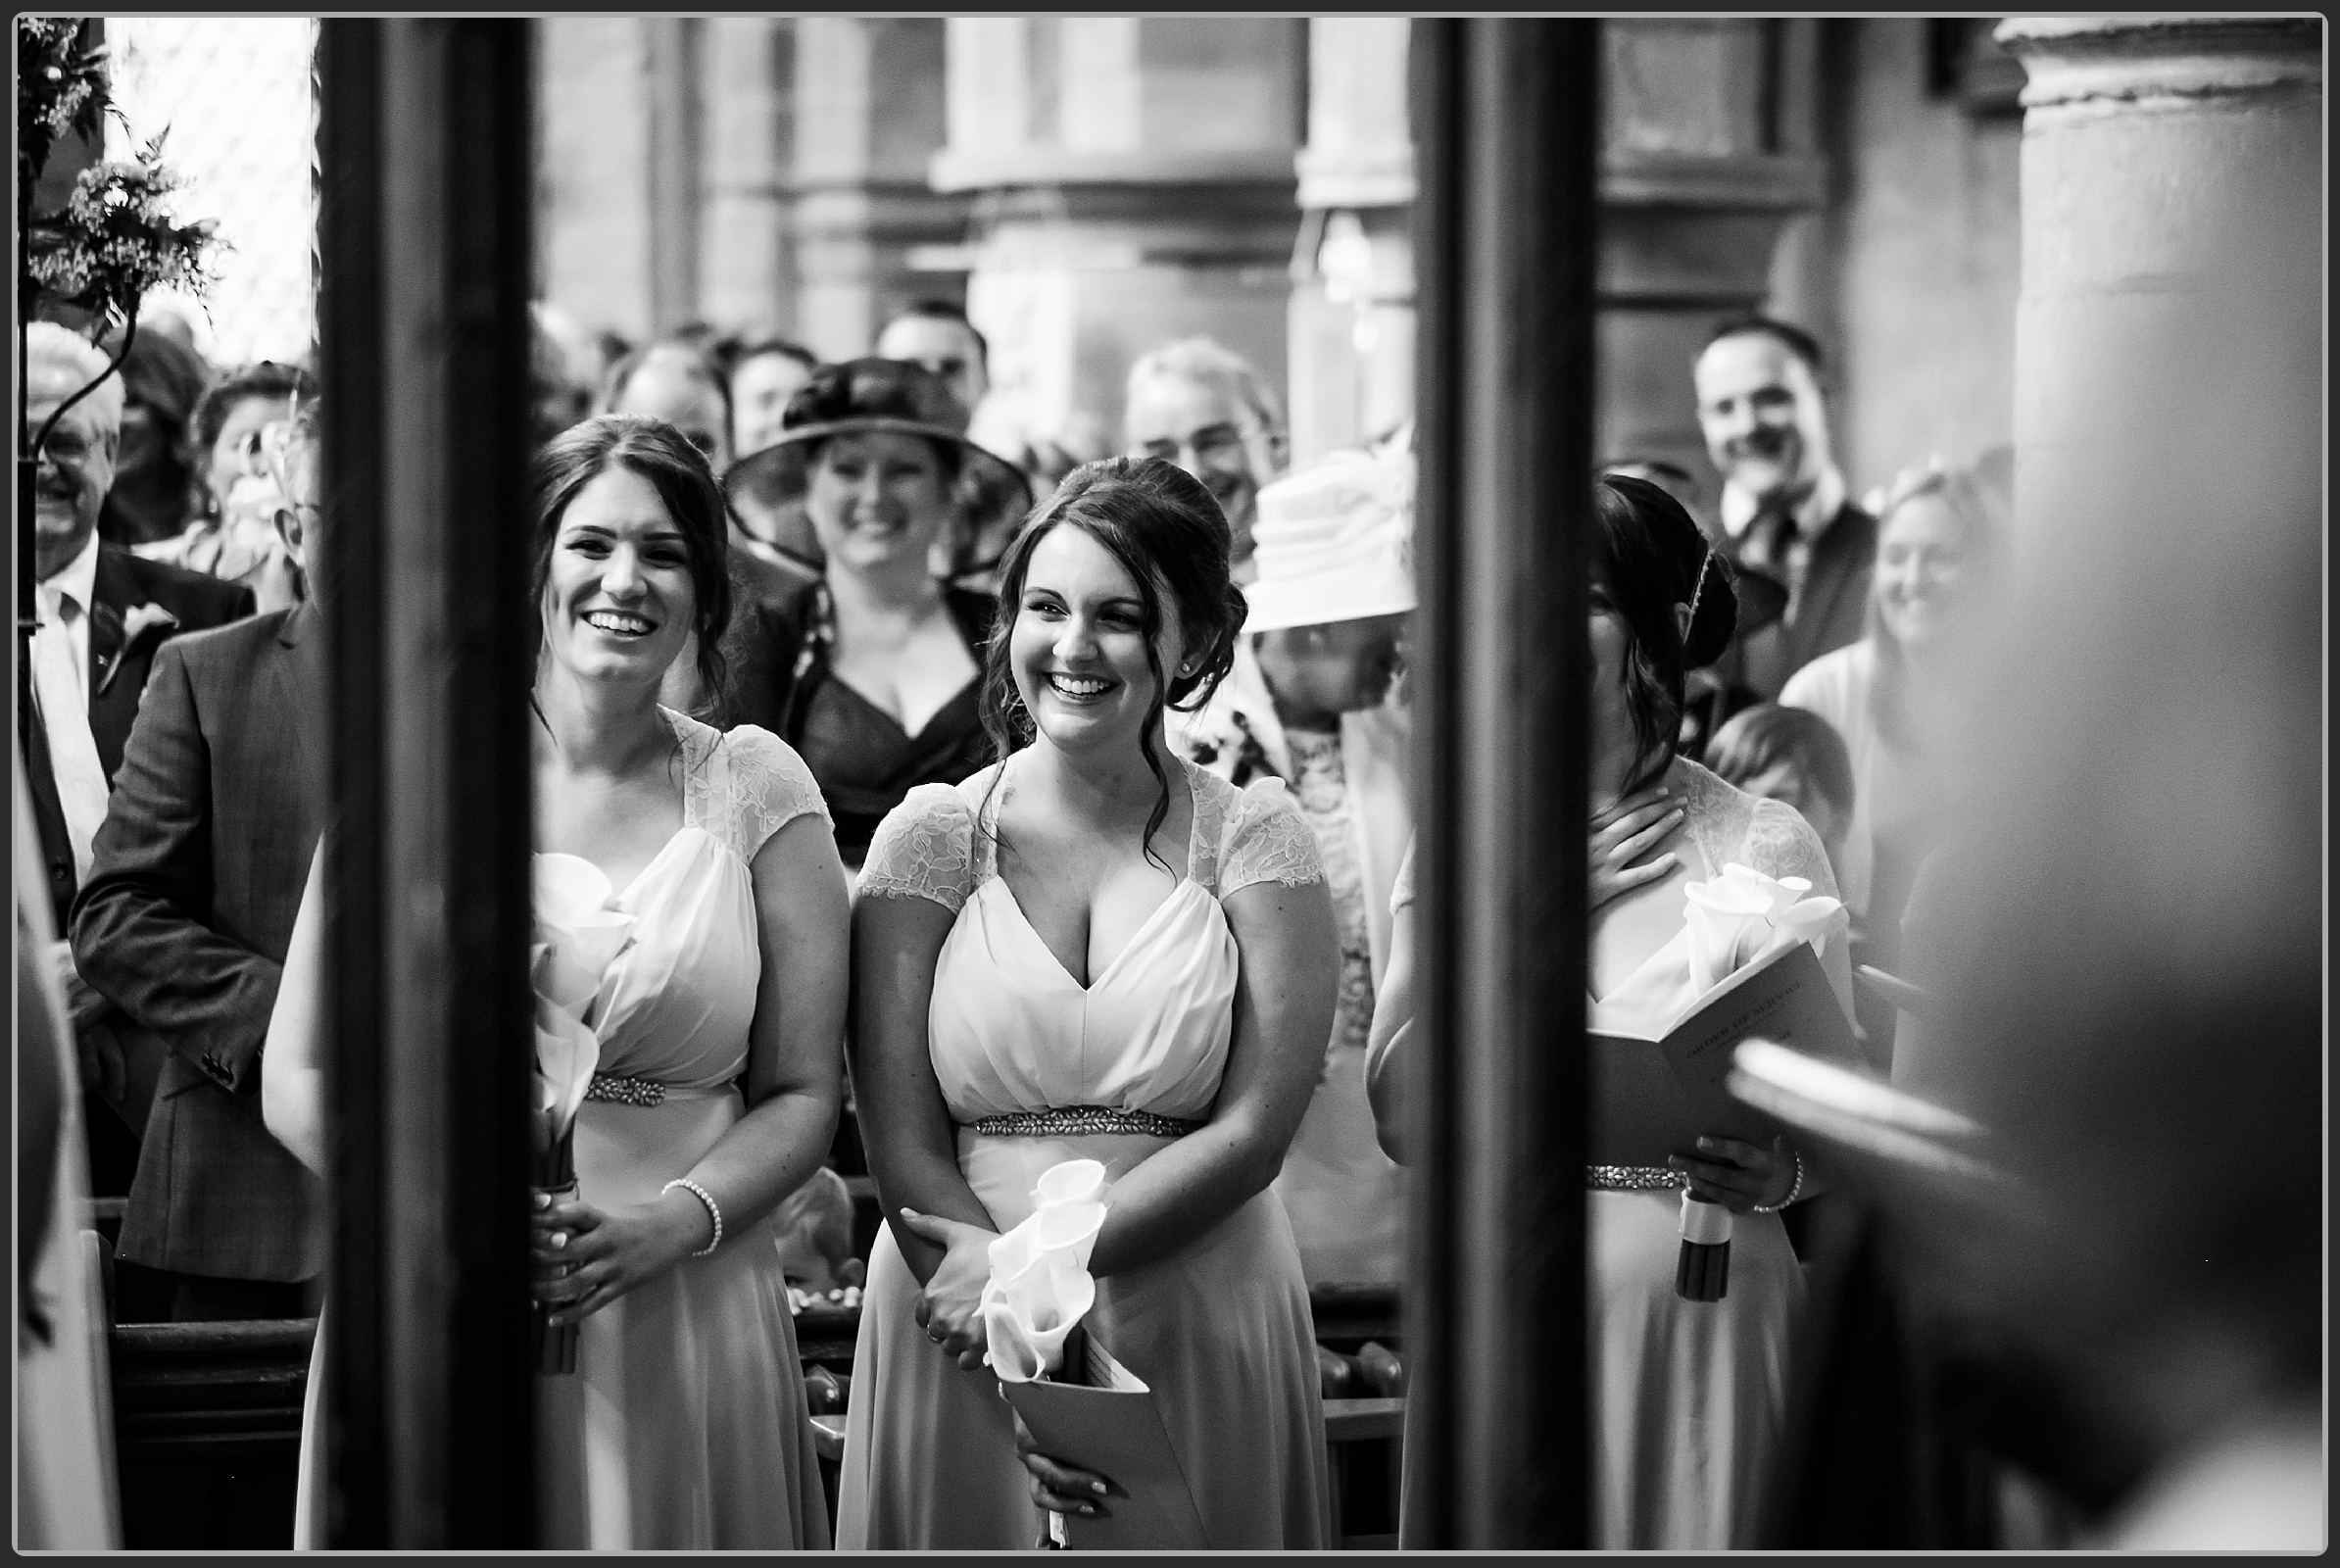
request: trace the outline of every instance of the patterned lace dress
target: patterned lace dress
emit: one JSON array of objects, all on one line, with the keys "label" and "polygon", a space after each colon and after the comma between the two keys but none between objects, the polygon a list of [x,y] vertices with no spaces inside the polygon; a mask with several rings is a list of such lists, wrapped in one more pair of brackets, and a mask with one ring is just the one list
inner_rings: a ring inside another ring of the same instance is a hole
[{"label": "patterned lace dress", "polygon": [[1403,1273],[1403,1171],[1381,1151],[1365,1087],[1364,1057],[1375,1003],[1365,885],[1355,851],[1341,735],[1292,729],[1285,732],[1292,766],[1292,792],[1323,857],[1341,949],[1340,989],[1335,1020],[1319,1082],[1275,1186],[1291,1216],[1309,1284],[1391,1284]]},{"label": "patterned lace dress", "polygon": [[[1212,1111],[1231,1045],[1240,955],[1219,900],[1256,882],[1305,884],[1323,877],[1314,838],[1275,780],[1242,791],[1186,763],[1194,808],[1187,875],[1111,962],[1078,985],[1028,922],[994,862],[992,768],[958,785],[914,789],[879,829],[859,885],[861,896],[930,899],[956,916],[938,958],[929,1016],[930,1061],[957,1133],[958,1165],[1001,1232],[1026,1217],[1036,1176],[1063,1159],[1097,1158],[1116,1181]],[[1087,1327],[1153,1390],[1186,1484],[1214,1549],[1318,1548],[1328,1542],[1329,1494],[1312,1318],[1296,1249],[1281,1200],[1268,1190],[1174,1253],[1101,1279]],[[1014,1450],[1011,1415],[988,1367],[965,1372],[927,1340],[910,1313],[917,1287],[889,1231],[879,1233],[864,1296],[840,1494],[840,1549],[1031,1549],[1046,1528]]]}]

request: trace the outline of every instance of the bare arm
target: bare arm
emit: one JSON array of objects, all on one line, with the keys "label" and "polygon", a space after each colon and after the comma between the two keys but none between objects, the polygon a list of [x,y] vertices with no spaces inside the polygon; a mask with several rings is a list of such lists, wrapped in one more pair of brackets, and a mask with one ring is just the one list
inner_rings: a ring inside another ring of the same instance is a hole
[{"label": "bare arm", "polygon": [[318,1044],[322,1029],[325,906],[323,888],[323,842],[320,838],[299,906],[262,1054],[260,1094],[264,1120],[270,1133],[316,1174],[326,1174],[323,1120],[323,1085]]},{"label": "bare arm", "polygon": [[[816,814],[798,816],[766,838],[751,864],[762,969],[751,1030],[745,1089],[749,1109],[685,1175],[707,1189],[722,1211],[726,1246],[766,1216],[817,1167],[833,1137],[841,1100],[840,1048],[847,993],[848,926],[844,877],[831,832]],[[688,1189],[676,1188],[646,1204],[604,1211],[584,1202],[560,1203],[538,1211],[539,1260],[574,1264],[573,1272],[539,1285],[540,1299],[574,1302],[564,1321],[588,1315],[708,1245],[715,1229],[706,1206]],[[559,1249],[548,1245],[553,1233],[567,1234]]]},{"label": "bare arm", "polygon": [[1338,938],[1329,890],[1321,880],[1296,886],[1265,881],[1237,889],[1221,901],[1240,953],[1233,1038],[1219,1095],[1208,1124],[1143,1162],[1112,1187],[1109,1212],[1092,1254],[1091,1272],[1102,1277],[1166,1256],[1221,1222],[1273,1182],[1311,1098],[1334,1018],[1338,985]]},{"label": "bare arm", "polygon": [[966,1181],[957,1161],[955,1131],[930,1061],[928,1020],[937,958],[956,915],[946,906],[925,898],[863,894],[854,910],[853,963],[856,994],[852,1069],[863,1141],[885,1214],[908,1266],[923,1285],[933,1280],[947,1250],[899,1223],[902,1208],[963,1223],[996,1235],[996,1222]]}]

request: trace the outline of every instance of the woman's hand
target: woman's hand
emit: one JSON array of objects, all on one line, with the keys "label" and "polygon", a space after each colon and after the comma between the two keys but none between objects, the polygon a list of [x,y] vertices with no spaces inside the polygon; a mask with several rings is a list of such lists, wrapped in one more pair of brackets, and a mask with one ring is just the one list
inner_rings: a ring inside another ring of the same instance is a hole
[{"label": "woman's hand", "polygon": [[1016,1452],[1028,1472],[1030,1495],[1039,1506],[1049,1511],[1092,1517],[1111,1517],[1103,1499],[1110,1496],[1128,1497],[1129,1494],[1105,1477],[1065,1464],[1037,1451],[1036,1441],[1018,1412],[1014,1414]]},{"label": "woman's hand", "polygon": [[946,1255],[912,1304],[913,1318],[941,1349],[954,1356],[962,1369],[975,1370],[983,1365],[988,1344],[980,1312],[980,1298],[992,1274],[988,1249],[998,1234],[978,1226],[934,1215],[921,1214],[906,1207],[901,1210],[902,1225],[913,1234],[944,1249]]},{"label": "woman's hand", "polygon": [[1626,892],[1668,874],[1680,861],[1673,852],[1651,855],[1682,823],[1684,814],[1682,797],[1671,794],[1660,784],[1621,799],[1591,817],[1588,853],[1589,909],[1595,909]]},{"label": "woman's hand", "polygon": [[1734,1214],[1745,1214],[1759,1206],[1774,1208],[1785,1200],[1795,1182],[1794,1157],[1785,1137],[1776,1138],[1769,1149],[1737,1139],[1709,1136],[1696,1140],[1697,1155],[1669,1155],[1668,1165],[1684,1173],[1691,1193],[1703,1200],[1724,1204]]},{"label": "woman's hand", "polygon": [[[550,1320],[558,1326],[578,1322],[673,1267],[707,1243],[713,1226],[695,1197],[679,1190],[653,1203],[603,1209],[577,1200],[556,1200],[540,1193],[532,1218],[536,1300],[559,1307]],[[677,1197],[692,1206],[689,1212],[673,1201]]]}]

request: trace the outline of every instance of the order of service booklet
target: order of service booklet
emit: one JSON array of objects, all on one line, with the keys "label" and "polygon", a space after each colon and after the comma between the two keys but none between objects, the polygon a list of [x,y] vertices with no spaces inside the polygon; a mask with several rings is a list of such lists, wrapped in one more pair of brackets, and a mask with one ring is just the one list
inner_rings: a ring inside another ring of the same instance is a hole
[{"label": "order of service booklet", "polygon": [[1627,1166],[1663,1166],[1671,1153],[1691,1152],[1699,1136],[1718,1135],[1765,1144],[1783,1129],[1774,1118],[1731,1096],[1725,1085],[1735,1046],[1749,1038],[1764,1038],[1808,1055],[1838,1061],[1854,1059],[1858,1052],[1849,1026],[1811,944],[1798,942],[1718,983],[1659,1039],[1589,1029],[1589,1085],[1594,1112],[1589,1130],[1589,1163]]},{"label": "order of service booklet", "polygon": [[1077,1381],[1000,1382],[1001,1392],[1022,1417],[1042,1454],[1109,1478],[1130,1495],[1102,1499],[1105,1517],[1061,1516],[1068,1549],[1170,1550],[1207,1548],[1210,1544],[1149,1388],[1113,1358],[1095,1338],[1083,1333],[1083,1376]]}]

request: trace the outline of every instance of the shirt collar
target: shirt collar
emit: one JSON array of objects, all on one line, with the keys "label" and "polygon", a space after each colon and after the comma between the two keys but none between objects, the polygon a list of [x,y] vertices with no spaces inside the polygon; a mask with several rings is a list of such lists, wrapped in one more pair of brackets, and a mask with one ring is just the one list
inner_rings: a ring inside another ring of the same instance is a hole
[{"label": "shirt collar", "polygon": [[40,586],[70,597],[84,616],[91,613],[95,572],[100,545],[99,537],[94,527],[83,548],[62,571],[44,581]]},{"label": "shirt collar", "polygon": [[[1831,463],[1824,467],[1810,494],[1793,517],[1798,536],[1808,542],[1817,541],[1844,506],[1848,495],[1846,483],[1838,467]],[[1726,532],[1733,541],[1742,537],[1762,509],[1754,497],[1731,481],[1726,483],[1719,510]]]}]

